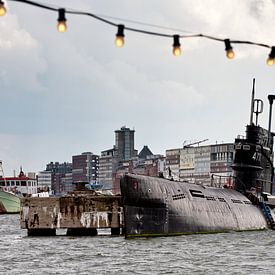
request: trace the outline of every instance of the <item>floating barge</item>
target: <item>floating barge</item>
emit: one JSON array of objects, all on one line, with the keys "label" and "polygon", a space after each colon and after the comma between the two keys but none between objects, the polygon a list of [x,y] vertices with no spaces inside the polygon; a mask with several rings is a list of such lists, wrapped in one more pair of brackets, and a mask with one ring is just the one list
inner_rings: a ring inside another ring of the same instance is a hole
[{"label": "floating barge", "polygon": [[96,236],[98,232],[98,229],[111,229],[111,235],[119,235],[122,233],[123,223],[123,209],[120,196],[106,195],[98,195],[93,191],[74,191],[63,197],[27,197],[21,199],[20,223],[22,229],[27,229],[28,236],[55,236],[57,229],[67,229],[67,235],[72,236]]}]

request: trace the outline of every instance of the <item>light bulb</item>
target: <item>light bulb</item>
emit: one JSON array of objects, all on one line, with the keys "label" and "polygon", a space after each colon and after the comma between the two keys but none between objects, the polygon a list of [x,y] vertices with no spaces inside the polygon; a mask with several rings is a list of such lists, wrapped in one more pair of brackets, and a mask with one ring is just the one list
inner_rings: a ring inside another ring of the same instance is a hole
[{"label": "light bulb", "polygon": [[178,35],[173,35],[173,54],[174,56],[178,56],[181,55],[181,51],[180,36]]},{"label": "light bulb", "polygon": [[118,26],[118,30],[116,35],[115,44],[118,47],[122,47],[124,44],[124,25],[120,24]]},{"label": "light bulb", "polygon": [[118,47],[122,47],[124,44],[124,37],[122,36],[117,36],[115,40],[115,45]]},{"label": "light bulb", "polygon": [[266,60],[267,65],[271,66],[274,65],[275,61],[274,58],[268,58],[267,61]]},{"label": "light bulb", "polygon": [[58,17],[57,22],[58,20],[57,28],[59,32],[65,32],[67,30],[67,26],[66,21],[67,21],[65,15],[65,9],[61,8],[62,9],[58,9]]},{"label": "light bulb", "polygon": [[173,47],[173,55],[176,56],[180,56],[181,54],[181,50],[180,46],[176,46],[178,47]]},{"label": "light bulb", "polygon": [[225,45],[225,49],[227,58],[229,59],[233,59],[235,55],[232,47],[230,43],[230,40],[229,39],[225,39],[224,41]]},{"label": "light bulb", "polygon": [[0,0],[0,16],[2,16],[6,15],[7,11],[5,7],[4,2]]},{"label": "light bulb", "polygon": [[271,48],[271,51],[266,62],[268,64],[266,65],[272,66],[275,62],[275,48],[273,45]]},{"label": "light bulb", "polygon": [[59,32],[66,32],[67,28],[67,26],[66,21],[59,21],[57,25],[57,28]]},{"label": "light bulb", "polygon": [[234,51],[231,49],[226,51],[226,55],[228,59],[233,59],[235,55]]}]

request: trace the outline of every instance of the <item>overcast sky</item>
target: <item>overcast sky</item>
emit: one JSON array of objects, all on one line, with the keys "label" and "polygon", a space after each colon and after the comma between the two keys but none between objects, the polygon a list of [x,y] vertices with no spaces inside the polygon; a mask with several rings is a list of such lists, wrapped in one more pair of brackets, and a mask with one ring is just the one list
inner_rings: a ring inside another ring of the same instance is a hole
[{"label": "overcast sky", "polygon": [[[270,67],[265,64],[270,49],[248,45],[234,45],[235,59],[230,61],[225,57],[224,44],[200,38],[182,39],[182,54],[179,58],[172,55],[172,40],[164,37],[154,37],[138,33],[125,31],[125,47],[119,48],[115,47],[114,40],[117,29],[85,16],[67,15],[68,32],[59,34],[56,29],[57,13],[16,2],[8,1],[8,15],[0,18],[0,84],[1,98],[0,155],[6,175],[10,175],[22,165],[24,172],[44,170],[47,163],[51,161],[71,161],[71,156],[87,151],[99,154],[103,150],[111,148],[114,144],[114,130],[126,126],[135,129],[135,147],[140,151],[147,144],[153,153],[165,154],[165,149],[180,148],[184,141],[194,141],[209,139],[208,144],[219,142],[233,142],[236,135],[245,133],[245,126],[249,121],[250,102],[253,76],[256,78],[256,97],[264,99],[265,111],[258,121],[267,128],[268,108],[267,94],[275,93],[275,66]],[[115,23],[123,23],[127,26],[174,34],[202,33],[224,38],[247,40],[275,45],[275,1],[268,0],[188,1],[134,0],[130,1],[82,0],[75,1],[41,0],[41,3],[53,4],[57,7],[71,8],[96,14],[119,18]],[[163,26],[172,30],[160,29],[126,22],[121,19],[133,20]]]}]

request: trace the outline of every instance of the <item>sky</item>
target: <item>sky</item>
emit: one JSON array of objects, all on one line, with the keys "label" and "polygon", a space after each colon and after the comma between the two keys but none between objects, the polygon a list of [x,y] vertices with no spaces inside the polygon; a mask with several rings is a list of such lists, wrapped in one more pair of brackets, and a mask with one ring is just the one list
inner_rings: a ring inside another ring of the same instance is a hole
[{"label": "sky", "polygon": [[[135,148],[140,151],[147,144],[154,154],[165,154],[166,149],[182,147],[184,142],[193,142],[209,139],[204,145],[223,142],[234,142],[236,135],[245,135],[245,126],[249,123],[252,79],[256,78],[256,97],[264,100],[264,112],[259,118],[259,125],[268,126],[268,94],[275,94],[275,67],[265,65],[270,49],[249,45],[234,45],[235,59],[226,59],[223,43],[201,38],[181,39],[182,55],[178,57],[172,55],[172,39],[125,31],[125,46],[118,49],[114,44],[116,28],[86,16],[66,14],[68,29],[66,33],[59,33],[56,29],[57,13],[17,2],[7,1],[8,14],[0,19],[0,92],[1,96],[0,135],[0,156],[6,176],[18,173],[21,165],[25,172],[37,172],[43,170],[50,161],[71,162],[71,156],[89,151],[100,155],[101,151],[112,148],[115,142],[114,131],[124,126],[135,129]],[[68,8],[105,16],[117,24],[170,34],[188,34],[201,33],[225,39],[244,40],[275,45],[275,1],[269,0],[192,0],[176,0],[172,1],[154,0],[111,1],[103,0],[77,1],[41,0],[38,2],[53,5],[58,8]],[[133,21],[165,27],[161,28],[133,23]]]}]

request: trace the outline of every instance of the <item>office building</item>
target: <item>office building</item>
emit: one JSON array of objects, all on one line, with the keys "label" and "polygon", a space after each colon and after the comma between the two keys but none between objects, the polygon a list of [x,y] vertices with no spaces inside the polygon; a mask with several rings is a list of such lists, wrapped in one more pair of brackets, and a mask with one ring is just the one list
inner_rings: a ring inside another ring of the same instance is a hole
[{"label": "office building", "polygon": [[222,185],[232,181],[230,177],[234,175],[231,167],[233,159],[234,144],[230,143],[218,144],[203,146],[185,146],[182,148],[166,150],[166,172],[168,168],[171,172],[171,175],[174,179],[194,183],[209,185],[211,184],[216,185]]},{"label": "office building", "polygon": [[51,192],[52,188],[52,172],[50,171],[39,171],[37,175],[38,189],[41,191],[46,191]]},{"label": "office building", "polygon": [[125,161],[137,156],[137,150],[134,149],[134,136],[135,130],[130,130],[130,128],[126,128],[125,126],[120,129],[121,130],[116,130],[115,133],[115,149],[117,152],[117,156],[119,161]]},{"label": "office building", "polygon": [[72,163],[64,162],[65,163],[54,162],[50,162],[50,163],[46,165],[46,171],[51,173],[52,181],[52,190],[55,195],[61,195],[65,193],[65,187],[63,184],[62,178],[68,173],[72,173]]},{"label": "office building", "polygon": [[76,155],[72,157],[72,180],[74,183],[79,182],[85,182],[94,184],[98,182],[98,178],[99,156],[94,154],[90,152],[85,152],[80,155]]}]

